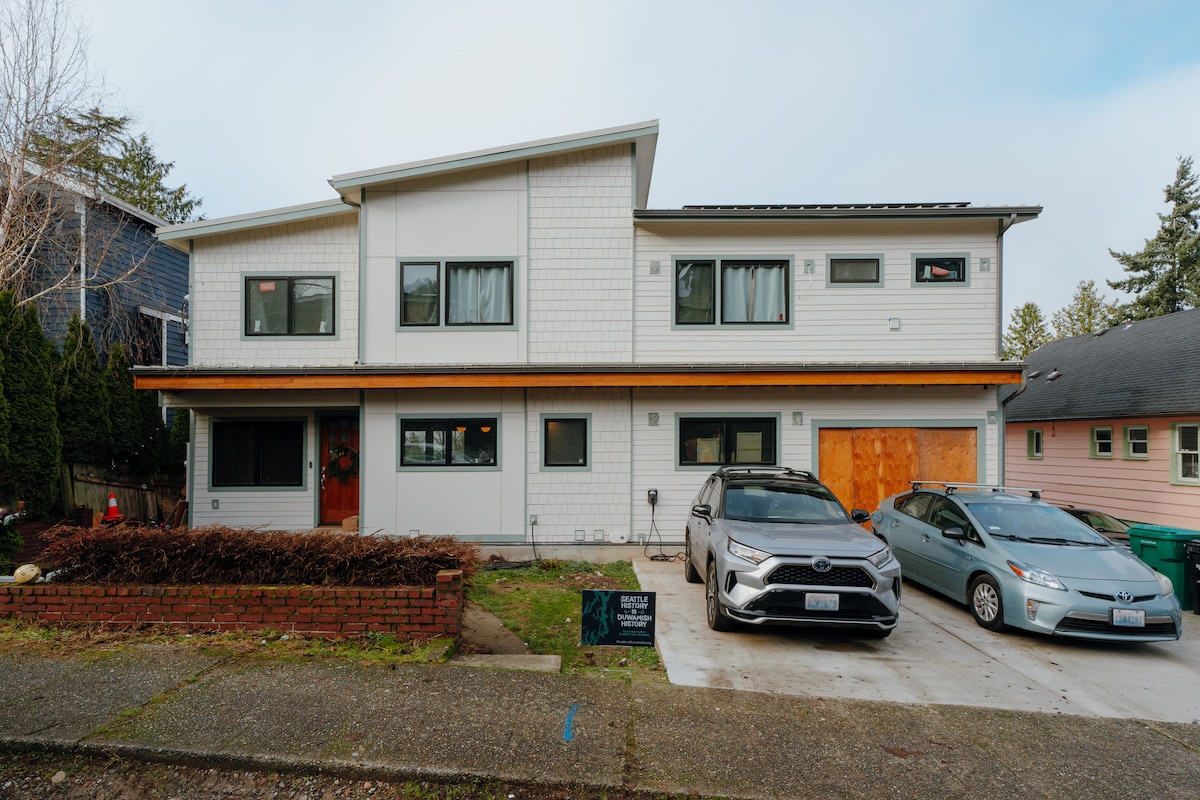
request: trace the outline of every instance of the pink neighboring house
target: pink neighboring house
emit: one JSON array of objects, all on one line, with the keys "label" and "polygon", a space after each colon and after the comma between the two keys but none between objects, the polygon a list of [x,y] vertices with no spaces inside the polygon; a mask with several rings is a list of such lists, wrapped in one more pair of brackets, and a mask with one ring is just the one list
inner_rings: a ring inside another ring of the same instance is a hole
[{"label": "pink neighboring house", "polygon": [[1100,509],[1123,519],[1200,530],[1200,309],[1193,309],[1050,343],[1028,355],[1024,386],[1005,399],[1004,484],[1044,489],[1046,502]]}]

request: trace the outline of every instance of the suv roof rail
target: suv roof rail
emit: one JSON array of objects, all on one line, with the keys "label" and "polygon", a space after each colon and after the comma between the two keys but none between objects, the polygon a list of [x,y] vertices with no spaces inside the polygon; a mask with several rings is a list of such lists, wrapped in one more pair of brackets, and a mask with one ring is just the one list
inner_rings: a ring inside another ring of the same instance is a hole
[{"label": "suv roof rail", "polygon": [[1033,499],[1041,499],[1042,488],[1014,487],[988,484],[938,481],[932,480],[911,480],[911,484],[914,491],[922,486],[942,486],[946,488],[948,494],[953,494],[955,490],[965,488],[977,490],[985,490],[993,492],[1028,492]]},{"label": "suv roof rail", "polygon": [[764,474],[787,475],[813,482],[819,482],[818,478],[810,471],[798,470],[788,467],[759,466],[755,467],[743,467],[721,466],[717,471],[720,475],[727,476],[738,474]]}]

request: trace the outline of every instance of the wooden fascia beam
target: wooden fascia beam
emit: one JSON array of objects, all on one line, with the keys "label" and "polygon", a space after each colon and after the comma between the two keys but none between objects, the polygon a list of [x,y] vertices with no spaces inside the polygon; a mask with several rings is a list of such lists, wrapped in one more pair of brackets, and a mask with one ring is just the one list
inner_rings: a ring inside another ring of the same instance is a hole
[{"label": "wooden fascia beam", "polygon": [[900,386],[923,385],[969,386],[1015,385],[1021,383],[1021,370],[858,370],[752,371],[627,372],[391,373],[307,374],[233,374],[215,375],[193,374],[135,374],[135,388],[173,391],[192,390],[298,390],[454,388],[575,388],[652,387],[786,387],[809,386]]}]

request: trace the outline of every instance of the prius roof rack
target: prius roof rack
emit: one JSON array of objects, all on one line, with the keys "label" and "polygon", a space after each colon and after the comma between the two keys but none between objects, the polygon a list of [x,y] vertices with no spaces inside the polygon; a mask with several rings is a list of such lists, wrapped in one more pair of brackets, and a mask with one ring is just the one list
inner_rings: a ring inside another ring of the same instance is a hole
[{"label": "prius roof rack", "polygon": [[1039,488],[1015,487],[987,484],[939,481],[929,480],[914,480],[910,482],[914,490],[924,486],[942,486],[946,488],[948,494],[953,494],[956,489],[971,489],[979,491],[1004,492],[1012,492],[1017,493],[1028,492],[1033,499],[1040,499],[1043,490]]},{"label": "prius roof rack", "polygon": [[818,483],[817,477],[809,471],[798,470],[788,467],[756,466],[739,467],[727,466],[722,466],[716,472],[726,476],[741,474],[761,474],[784,475]]}]

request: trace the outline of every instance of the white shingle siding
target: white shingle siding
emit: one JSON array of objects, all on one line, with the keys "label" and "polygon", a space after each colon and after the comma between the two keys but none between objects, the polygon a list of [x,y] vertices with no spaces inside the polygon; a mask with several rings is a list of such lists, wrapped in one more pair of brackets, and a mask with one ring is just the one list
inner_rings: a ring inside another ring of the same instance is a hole
[{"label": "white shingle siding", "polygon": [[632,360],[632,266],[633,250],[632,207],[632,156],[629,146],[617,146],[531,161],[529,167],[528,361],[533,362],[627,362]]},{"label": "white shingle siding", "polygon": [[[358,355],[358,235],[356,215],[350,214],[342,215],[198,239],[192,257],[192,278],[189,315],[190,356],[192,366],[318,366],[354,364]],[[284,337],[258,338],[244,336],[243,284],[245,276],[257,274],[299,275],[306,274],[334,275],[336,279],[336,337]]]}]

